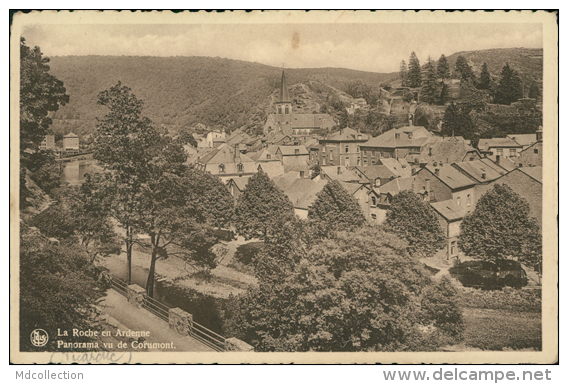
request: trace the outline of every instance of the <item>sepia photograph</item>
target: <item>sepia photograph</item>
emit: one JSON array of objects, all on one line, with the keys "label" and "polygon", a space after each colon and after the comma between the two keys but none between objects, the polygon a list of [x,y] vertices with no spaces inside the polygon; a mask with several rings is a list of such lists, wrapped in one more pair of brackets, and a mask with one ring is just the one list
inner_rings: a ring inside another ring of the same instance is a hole
[{"label": "sepia photograph", "polygon": [[10,362],[19,364],[126,363],[556,363],[558,356],[558,14],[554,12],[255,11],[207,12],[30,11],[14,13],[10,33],[10,157]]}]

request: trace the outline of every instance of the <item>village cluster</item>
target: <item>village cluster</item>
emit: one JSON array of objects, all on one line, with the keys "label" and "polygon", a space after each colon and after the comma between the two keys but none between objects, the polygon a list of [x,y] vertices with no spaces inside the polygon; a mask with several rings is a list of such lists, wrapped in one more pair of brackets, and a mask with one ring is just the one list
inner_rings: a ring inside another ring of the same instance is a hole
[{"label": "village cluster", "polygon": [[542,224],[542,126],[536,133],[509,135],[504,138],[481,139],[476,148],[461,136],[443,137],[435,135],[422,126],[415,126],[409,113],[408,126],[390,130],[374,138],[348,127],[327,135],[319,134],[337,125],[329,114],[298,114],[294,112],[283,72],[281,86],[274,101],[276,112],[268,116],[262,137],[253,137],[239,129],[228,134],[222,130],[209,132],[206,136],[195,135],[198,142],[197,148],[187,145],[188,161],[196,167],[219,177],[227,186],[236,199],[243,192],[250,177],[260,170],[267,174],[292,202],[299,218],[307,218],[309,208],[328,181],[336,180],[357,200],[369,224],[378,225],[384,221],[393,197],[400,191],[412,190],[432,206],[437,213],[447,239],[446,251],[448,259],[456,255],[460,223],[466,214],[474,210],[477,200],[496,183],[506,184],[529,202],[532,215]]}]

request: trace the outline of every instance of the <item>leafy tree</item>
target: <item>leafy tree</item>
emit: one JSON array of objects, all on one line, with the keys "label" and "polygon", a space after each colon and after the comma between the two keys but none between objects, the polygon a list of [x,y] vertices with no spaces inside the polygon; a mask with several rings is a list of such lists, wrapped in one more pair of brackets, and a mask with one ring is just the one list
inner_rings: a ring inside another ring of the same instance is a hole
[{"label": "leafy tree", "polygon": [[310,177],[313,179],[320,175],[321,171],[321,168],[319,164],[315,164],[309,168],[311,172]]},{"label": "leafy tree", "polygon": [[338,181],[333,180],[327,183],[325,187],[317,194],[317,198],[308,210],[308,218],[314,221],[322,224],[329,230],[350,230],[365,225],[365,218],[360,206],[354,197],[345,190]]},{"label": "leafy tree", "polygon": [[65,94],[66,90],[62,82],[50,73],[49,58],[44,57],[39,47],[29,48],[25,43],[23,36],[20,41],[20,148],[22,152],[27,149],[36,150],[46,134],[46,131],[52,123],[49,113],[58,110],[60,105],[64,105],[69,102],[69,96]]},{"label": "leafy tree", "polygon": [[265,239],[269,228],[281,221],[288,221],[294,219],[294,207],[285,194],[280,190],[276,186],[264,172],[260,171],[250,178],[244,191],[239,197],[235,210],[235,224],[237,232],[242,235],[247,239],[256,237]]},{"label": "leafy tree", "polygon": [[404,60],[402,60],[400,66],[399,74],[401,82],[401,86],[406,86],[407,80],[408,71],[406,63]]},{"label": "leafy tree", "polygon": [[143,101],[137,99],[128,87],[122,85],[120,80],[116,85],[107,90],[101,92],[98,97],[98,104],[108,108],[108,113],[101,119],[97,118],[97,129],[94,135],[96,146],[94,158],[108,171],[100,181],[98,191],[101,196],[108,204],[108,208],[112,217],[118,221],[125,231],[124,241],[126,246],[128,276],[127,280],[130,284],[131,278],[132,248],[134,244],[135,225],[138,218],[137,209],[143,186],[149,177],[149,165],[159,152],[159,146],[160,138],[158,133],[151,125],[151,121],[146,117],[142,116]]},{"label": "leafy tree", "polygon": [[23,208],[27,205],[26,197],[32,194],[25,185],[27,171],[31,172],[30,177],[42,189],[48,194],[59,186],[58,172],[53,156],[46,153],[38,153],[39,145],[43,140],[52,121],[48,114],[58,110],[60,105],[64,105],[69,102],[69,96],[65,94],[66,90],[62,82],[50,73],[49,58],[44,57],[39,47],[31,48],[25,44],[23,36],[20,41],[20,173],[20,202]]},{"label": "leafy tree", "polygon": [[473,120],[470,114],[471,110],[471,107],[467,105],[457,105],[452,103],[446,107],[446,108],[442,122],[442,135],[447,136],[453,135],[462,136],[467,139],[470,139],[474,137],[476,132],[476,128]]},{"label": "leafy tree", "polygon": [[420,87],[422,83],[422,79],[420,62],[415,53],[416,52],[412,52],[410,58],[409,62],[408,77],[408,86],[414,88]]},{"label": "leafy tree", "polygon": [[473,71],[464,57],[460,55],[456,60],[455,69],[458,73],[461,80],[473,80],[475,77]]},{"label": "leafy tree", "polygon": [[427,316],[435,321],[435,325],[452,336],[459,337],[464,328],[464,322],[462,310],[459,305],[458,292],[450,280],[447,276],[443,276],[439,282],[426,288],[421,302],[421,306]]},{"label": "leafy tree", "polygon": [[195,148],[199,145],[198,144],[195,138],[191,132],[186,130],[183,131],[178,134],[178,140],[180,144],[185,145],[189,145]]},{"label": "leafy tree", "polygon": [[[50,336],[57,335],[57,329],[84,329],[101,330],[94,304],[101,291],[96,289],[96,283],[93,277],[91,261],[78,245],[64,243],[57,245],[49,244],[42,236],[32,231],[29,227],[22,225],[20,233],[20,323],[20,350],[25,351],[37,351],[39,347],[31,346],[30,337],[32,331],[39,328],[47,331],[50,337],[47,345],[41,348],[42,351],[58,351],[56,338]],[[74,336],[71,332],[66,341],[73,342],[92,342],[93,338],[81,336]],[[77,350],[86,350],[81,347]]]},{"label": "leafy tree", "polygon": [[[258,288],[251,289],[244,295],[236,299],[228,316],[228,332],[251,344],[259,351],[367,351],[424,350],[433,344],[433,334],[426,334],[419,330],[428,326],[437,329],[436,320],[430,313],[423,311],[419,303],[427,299],[423,293],[432,282],[420,263],[406,252],[406,243],[395,236],[374,228],[365,228],[354,232],[340,232],[332,239],[314,244],[306,256],[297,262],[294,269],[280,281],[261,281]],[[447,308],[446,313],[453,313],[452,308]],[[449,319],[446,328],[453,321]],[[437,303],[436,297],[431,300]]]},{"label": "leafy tree", "polygon": [[439,102],[440,97],[440,88],[437,80],[435,64],[429,56],[423,71],[425,76],[425,81],[422,86],[421,93],[421,100],[426,102],[430,104],[435,104]]},{"label": "leafy tree", "polygon": [[59,240],[71,240],[75,234],[74,230],[73,219],[68,210],[65,210],[60,203],[55,203],[32,218],[31,225],[39,229],[44,236],[56,238]]},{"label": "leafy tree", "polygon": [[498,85],[495,96],[494,101],[497,104],[502,104],[509,105],[514,102],[523,97],[522,87],[522,83],[517,73],[514,69],[510,68],[508,62],[503,68],[501,74],[501,78]]},{"label": "leafy tree", "polygon": [[445,237],[443,233],[436,213],[430,205],[424,202],[412,191],[407,190],[399,193],[393,198],[384,226],[386,230],[395,234],[406,240],[412,253],[422,256],[432,256],[435,252],[443,247],[445,243]]},{"label": "leafy tree", "polygon": [[184,176],[187,177],[189,185],[190,200],[200,211],[200,213],[210,225],[221,228],[227,228],[232,221],[234,212],[234,198],[220,179],[208,172],[202,171],[195,168],[189,168]]},{"label": "leafy tree", "polygon": [[536,220],[529,215],[530,209],[528,202],[517,194],[506,184],[496,184],[493,188],[484,194],[479,200],[474,211],[463,220],[458,241],[459,246],[468,256],[490,260],[497,258],[517,257],[520,261],[532,267],[542,261],[542,238],[540,229]]},{"label": "leafy tree", "polygon": [[528,97],[531,98],[532,98],[538,101],[540,97],[540,90],[536,82],[532,82],[529,89]]},{"label": "leafy tree", "polygon": [[491,81],[491,77],[486,63],[484,62],[482,66],[482,67],[480,75],[480,80],[477,86],[478,89],[485,89],[485,90],[489,89]]},{"label": "leafy tree", "polygon": [[443,81],[450,76],[450,69],[449,64],[445,55],[443,54],[442,54],[439,59],[437,65],[437,76]]},{"label": "leafy tree", "polygon": [[22,159],[22,163],[26,164],[27,171],[29,171],[29,176],[43,192],[53,196],[55,190],[59,188],[61,184],[61,176],[59,166],[56,161],[54,153],[51,151],[37,151],[35,152],[26,154],[25,159]]}]

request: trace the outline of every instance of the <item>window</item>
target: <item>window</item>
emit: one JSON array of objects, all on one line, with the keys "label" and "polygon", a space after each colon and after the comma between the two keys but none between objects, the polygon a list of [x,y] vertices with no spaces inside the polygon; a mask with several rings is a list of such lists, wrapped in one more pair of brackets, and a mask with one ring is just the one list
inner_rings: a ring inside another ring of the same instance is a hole
[{"label": "window", "polygon": [[409,153],[414,154],[420,154],[420,147],[412,147],[409,149]]},{"label": "window", "polygon": [[349,153],[349,145],[345,145],[345,153]]},{"label": "window", "polygon": [[278,114],[282,114],[282,107],[280,106],[278,106]]},{"label": "window", "polygon": [[326,148],[327,147],[323,146],[320,148],[322,149],[322,153],[325,153],[326,152]]},{"label": "window", "polygon": [[363,156],[367,156],[367,151],[365,150],[363,150]]},{"label": "window", "polygon": [[295,155],[297,155],[299,154],[299,149],[295,149],[295,153],[294,151]]},{"label": "window", "polygon": [[389,152],[385,152],[384,154],[384,158],[390,158],[390,153]]},{"label": "window", "polygon": [[219,173],[225,173],[225,165],[223,164],[219,164]]},{"label": "window", "polygon": [[503,156],[503,150],[504,149],[500,148],[498,149],[497,150],[497,155],[502,156]]},{"label": "window", "polygon": [[534,148],[534,154],[538,154],[539,153],[538,148]]},{"label": "window", "polygon": [[456,241],[452,241],[451,244],[450,252],[452,256],[453,255],[456,253]]},{"label": "window", "polygon": [[244,169],[244,167],[242,163],[238,163],[240,164],[237,164],[237,171],[240,173],[242,173]]},{"label": "window", "polygon": [[509,156],[512,157],[516,157],[516,148],[510,148],[509,152]]},{"label": "window", "polygon": [[372,206],[376,206],[376,198],[375,196],[371,196],[371,198]]},{"label": "window", "polygon": [[468,194],[467,197],[467,205],[468,207],[471,206],[471,194]]},{"label": "window", "polygon": [[381,183],[381,182],[380,178],[376,178],[378,179],[375,179],[375,187],[380,187]]},{"label": "window", "polygon": [[300,178],[304,178],[304,171],[300,171]]},{"label": "window", "polygon": [[266,156],[266,159],[270,160],[271,159],[271,155],[269,152]]},{"label": "window", "polygon": [[461,197],[457,197],[456,202],[457,205],[460,206],[461,206]]},{"label": "window", "polygon": [[346,166],[350,166],[349,157],[345,157],[345,164]]},{"label": "window", "polygon": [[362,165],[367,166],[368,164],[367,159],[364,159],[364,164]]},{"label": "window", "polygon": [[285,114],[289,114],[289,106],[285,106]]},{"label": "window", "polygon": [[356,150],[358,151],[356,152],[360,152],[360,148],[358,145]]},{"label": "window", "polygon": [[371,153],[371,157],[375,157],[375,151],[372,151]]},{"label": "window", "polygon": [[360,158],[357,158],[357,166],[361,165],[360,164]]}]

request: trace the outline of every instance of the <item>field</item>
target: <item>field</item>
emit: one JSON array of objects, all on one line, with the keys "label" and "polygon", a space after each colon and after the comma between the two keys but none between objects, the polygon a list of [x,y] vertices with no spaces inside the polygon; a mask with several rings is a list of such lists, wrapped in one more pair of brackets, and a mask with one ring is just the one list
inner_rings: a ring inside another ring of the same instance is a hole
[{"label": "field", "polygon": [[542,350],[542,330],[541,291],[537,289],[524,289],[520,290],[508,288],[498,291],[486,291],[470,288],[461,288],[460,293],[465,325],[465,329],[461,345],[466,349],[497,350]]}]

